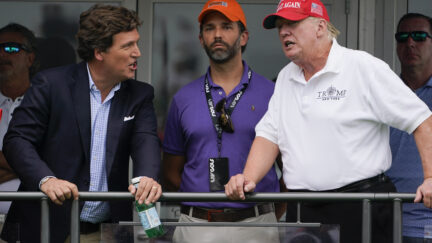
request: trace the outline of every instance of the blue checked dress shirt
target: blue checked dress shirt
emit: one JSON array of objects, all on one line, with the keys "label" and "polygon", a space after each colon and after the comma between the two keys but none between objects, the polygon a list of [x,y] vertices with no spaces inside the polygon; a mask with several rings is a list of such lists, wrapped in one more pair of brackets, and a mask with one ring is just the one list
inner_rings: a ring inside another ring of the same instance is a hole
[{"label": "blue checked dress shirt", "polygon": [[[101,93],[97,88],[92,79],[87,64],[87,68],[89,77],[90,93],[91,115],[91,147],[90,170],[90,184],[89,191],[108,191],[106,168],[106,157],[105,153],[106,149],[106,136],[109,112],[112,98],[114,97],[115,91],[119,90],[120,86],[120,83],[113,88],[103,102],[101,100]],[[94,223],[99,223],[108,220],[110,216],[109,203],[106,201],[86,201],[83,208],[79,220]]]}]

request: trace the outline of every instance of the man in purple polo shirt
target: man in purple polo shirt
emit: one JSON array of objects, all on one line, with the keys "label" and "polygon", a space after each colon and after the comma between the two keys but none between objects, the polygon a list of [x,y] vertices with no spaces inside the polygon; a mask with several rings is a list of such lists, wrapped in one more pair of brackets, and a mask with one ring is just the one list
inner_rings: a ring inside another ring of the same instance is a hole
[{"label": "man in purple polo shirt", "polygon": [[[273,92],[274,84],[253,71],[241,58],[248,40],[245,16],[239,4],[233,0],[210,0],[204,6],[198,18],[200,25],[199,39],[209,58],[210,66],[206,74],[182,88],[173,98],[167,121],[163,146],[164,152],[163,161],[164,185],[166,191],[196,192],[221,192],[231,176],[242,172],[255,134],[254,128],[267,109],[268,102]],[[227,203],[197,202],[184,202],[181,207],[180,222],[276,222],[274,204]],[[226,227],[177,227],[173,238],[173,242],[279,242],[277,228]],[[274,167],[265,176],[255,191],[262,192],[279,192],[279,184]]]}]

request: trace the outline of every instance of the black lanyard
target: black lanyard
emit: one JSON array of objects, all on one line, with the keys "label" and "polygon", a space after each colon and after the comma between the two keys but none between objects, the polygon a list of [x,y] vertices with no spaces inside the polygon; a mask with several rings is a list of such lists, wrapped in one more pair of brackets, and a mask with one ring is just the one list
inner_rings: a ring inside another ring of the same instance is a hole
[{"label": "black lanyard", "polygon": [[[221,149],[221,145],[222,147],[221,141],[223,130],[219,124],[215,109],[213,100],[211,94],[210,87],[208,79],[208,72],[205,78],[204,87],[208,106],[211,118],[217,133],[218,153],[219,158],[220,157]],[[244,86],[243,88],[236,93],[234,98],[226,111],[230,117],[232,113],[238,102],[242,96],[247,86]],[[252,74],[252,72],[250,68],[249,67],[248,74],[248,82],[250,82]]]}]

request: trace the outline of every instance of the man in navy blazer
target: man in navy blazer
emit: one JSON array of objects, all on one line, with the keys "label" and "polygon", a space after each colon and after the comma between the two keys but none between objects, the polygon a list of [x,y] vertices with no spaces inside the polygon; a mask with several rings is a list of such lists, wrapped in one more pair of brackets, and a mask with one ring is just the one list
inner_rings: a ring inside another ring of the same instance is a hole
[{"label": "man in navy blazer", "polygon": [[[156,119],[152,101],[154,94],[153,89],[150,85],[133,80],[137,66],[136,60],[141,55],[138,46],[139,35],[137,29],[140,23],[136,13],[125,8],[105,5],[96,5],[80,15],[80,28],[77,35],[79,44],[78,53],[84,62],[78,64],[47,70],[36,75],[20,107],[15,110],[8,132],[5,137],[3,150],[7,159],[22,181],[18,191],[41,191],[48,195],[52,202],[50,206],[50,238],[52,242],[64,242],[70,234],[70,216],[71,198],[78,198],[78,191],[130,191],[140,203],[156,202],[162,192],[161,187],[156,181],[160,165],[160,151],[159,140],[156,134]],[[132,220],[132,205],[130,201],[93,202],[89,201],[80,204],[80,216],[81,242],[100,241],[100,223]],[[2,238],[8,241],[38,242],[40,238],[40,201],[13,201],[3,229]],[[133,161],[133,177],[142,176],[137,190],[128,182],[129,155]]]}]

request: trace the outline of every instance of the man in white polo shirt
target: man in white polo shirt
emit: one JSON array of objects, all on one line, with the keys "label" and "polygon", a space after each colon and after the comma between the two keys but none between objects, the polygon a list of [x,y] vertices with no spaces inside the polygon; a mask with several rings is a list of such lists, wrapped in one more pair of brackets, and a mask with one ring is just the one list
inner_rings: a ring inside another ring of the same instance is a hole
[{"label": "man in white polo shirt", "polygon": [[[26,91],[30,86],[30,79],[36,72],[39,66],[39,63],[36,58],[36,38],[33,32],[24,26],[16,23],[11,23],[0,28],[0,109],[2,109],[2,115],[0,125],[0,191],[17,191],[20,181],[14,171],[6,160],[3,153],[3,138],[6,133],[13,114],[16,107],[20,105]],[[7,214],[11,203],[10,201],[0,201],[0,214]]]},{"label": "man in white polo shirt", "polygon": [[[266,29],[277,28],[284,53],[292,62],[282,69],[278,76],[274,93],[269,104],[268,111],[256,127],[256,135],[243,173],[232,177],[225,187],[227,195],[233,199],[244,199],[244,192],[252,191],[271,166],[280,150],[282,155],[284,183],[292,191],[374,192],[387,192],[396,191],[394,186],[383,173],[391,166],[391,154],[389,146],[389,125],[414,134],[422,159],[424,171],[424,183],[418,188],[415,201],[419,202],[423,199],[425,205],[431,208],[432,182],[432,123],[431,112],[425,104],[401,82],[398,76],[382,61],[365,52],[352,50],[340,46],[335,39],[338,32],[330,22],[324,5],[318,0],[292,1],[282,0],[277,8],[277,12],[266,17],[263,24]],[[317,222],[340,225],[340,242],[361,242],[361,203],[302,203],[301,220],[305,222]],[[375,203],[373,207],[372,238],[373,242],[392,242],[392,207],[385,203]],[[296,210],[292,208],[287,210],[287,219],[291,221],[296,217]]]}]

